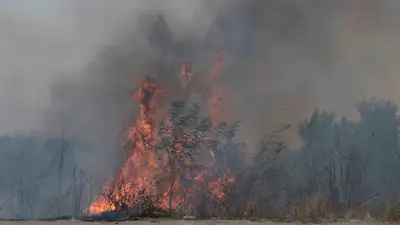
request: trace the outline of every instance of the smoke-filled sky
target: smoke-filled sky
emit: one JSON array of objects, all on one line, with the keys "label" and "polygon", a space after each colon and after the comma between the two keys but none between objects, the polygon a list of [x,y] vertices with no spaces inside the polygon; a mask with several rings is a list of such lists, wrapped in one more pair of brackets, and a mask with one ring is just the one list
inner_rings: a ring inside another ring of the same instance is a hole
[{"label": "smoke-filled sky", "polygon": [[177,14],[173,23],[180,26],[179,21],[190,20],[191,13],[196,10],[198,2],[188,3],[184,1],[169,1],[175,5],[185,5],[186,10],[179,10],[157,1],[44,1],[36,2],[20,0],[22,1],[2,1],[0,7],[0,44],[1,48],[0,55],[0,72],[1,80],[0,107],[2,111],[0,115],[1,133],[13,133],[41,129],[44,122],[43,113],[48,109],[51,97],[50,92],[52,85],[63,79],[75,79],[77,83],[84,75],[84,71],[90,62],[95,60],[97,52],[106,46],[113,44],[113,40],[119,38],[125,32],[131,32],[134,28],[136,19],[139,12],[153,8],[167,8],[174,9]]},{"label": "smoke-filled sky", "polygon": [[[244,120],[244,128],[248,132],[261,133],[277,122],[296,123],[309,116],[314,107],[322,107],[356,119],[354,104],[362,98],[375,96],[392,99],[400,104],[400,93],[396,85],[400,81],[398,57],[400,53],[398,44],[400,27],[399,18],[400,2],[395,0],[341,1],[305,1],[301,3],[289,0],[271,1],[255,1],[262,15],[254,29],[256,52],[250,60],[243,57],[247,74],[233,74],[227,86],[230,99],[229,117]],[[130,46],[120,41],[126,37],[141,35],[135,33],[138,16],[145,11],[156,9],[165,11],[168,24],[177,37],[190,33],[192,37],[202,39],[219,10],[228,11],[237,1],[212,1],[190,0],[145,1],[69,0],[50,1],[9,0],[0,2],[0,125],[0,134],[10,134],[48,129],[48,119],[56,102],[64,107],[84,107],[75,101],[82,95],[90,95],[94,93],[67,91],[62,99],[52,96],[56,86],[64,83],[89,86],[100,78],[91,72],[92,64],[98,62],[106,48],[113,45],[126,48],[146,48],[144,44],[134,43]],[[83,126],[87,127],[94,126],[100,119],[96,118]],[[73,115],[90,119],[95,116],[78,114]],[[64,104],[63,99],[75,98]],[[92,88],[85,88],[86,92],[91,92]]]}]

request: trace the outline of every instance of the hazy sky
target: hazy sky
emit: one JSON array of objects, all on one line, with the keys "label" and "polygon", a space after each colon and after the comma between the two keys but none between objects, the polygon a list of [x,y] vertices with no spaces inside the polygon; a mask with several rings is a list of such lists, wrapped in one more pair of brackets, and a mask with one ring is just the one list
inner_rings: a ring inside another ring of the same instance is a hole
[{"label": "hazy sky", "polygon": [[[131,32],[134,26],[136,17],[140,12],[154,8],[165,10],[170,12],[174,10],[179,12],[170,17],[171,28],[179,31],[185,22],[192,22],[193,12],[197,10],[200,2],[196,0],[188,2],[180,0],[173,0],[163,4],[158,1],[109,1],[105,0],[91,1],[64,0],[56,1],[49,0],[37,1],[21,0],[17,1],[6,0],[0,2],[0,113],[0,133],[11,133],[34,130],[38,130],[44,122],[43,113],[49,107],[50,95],[50,87],[55,81],[77,79],[82,78],[85,68],[89,62],[94,61],[97,54],[105,45],[110,45],[125,32]],[[185,3],[185,10],[175,9],[174,5],[181,5]],[[196,24],[201,25],[201,20],[197,20]]]},{"label": "hazy sky", "polygon": [[6,0],[1,3],[9,7],[14,10],[20,10],[24,12],[33,16],[39,16],[37,17],[45,16],[49,16],[56,17],[59,13],[63,12],[63,6],[65,6],[62,1],[43,0],[39,2],[38,1],[20,0],[16,1],[10,0]]},{"label": "hazy sky", "polygon": [[0,116],[1,132],[7,132],[24,131],[34,129],[42,124],[42,114],[44,109],[48,106],[49,100],[49,88],[53,78],[61,73],[69,73],[76,68],[81,66],[85,58],[85,51],[77,52],[76,45],[71,42],[73,25],[65,18],[60,17],[58,13],[54,13],[58,7],[49,7],[56,4],[50,4],[36,5],[31,3],[23,4],[30,1],[2,1],[0,9],[0,75],[1,82],[0,99],[0,105],[1,111]]},{"label": "hazy sky", "polygon": [[[131,32],[135,19],[139,12],[154,8],[163,9],[169,13],[169,24],[173,31],[178,34],[187,30],[201,34],[213,18],[213,11],[202,7],[199,0],[186,1],[182,0],[158,1],[113,1],[101,0],[95,1],[61,0],[57,1],[49,0],[34,1],[28,0],[5,0],[0,3],[0,134],[41,129],[45,119],[43,112],[48,109],[51,98],[50,91],[53,83],[64,79],[80,81],[88,64],[95,60],[98,53],[105,45],[112,44],[125,32]],[[330,37],[330,41],[320,41],[325,45],[331,45],[334,50],[330,69],[323,75],[324,68],[316,61],[301,57],[300,53],[293,52],[292,42],[272,44],[270,60],[276,60],[276,65],[283,64],[277,73],[262,80],[254,80],[249,87],[255,92],[243,97],[243,102],[239,99],[237,104],[244,107],[250,95],[261,101],[271,95],[284,96],[282,104],[284,108],[292,108],[283,119],[292,122],[307,117],[314,106],[323,107],[337,112],[342,115],[354,115],[354,104],[362,98],[376,95],[400,102],[400,93],[396,85],[400,82],[398,57],[400,56],[398,10],[400,5],[398,1],[381,1],[381,8],[373,10],[360,7],[341,9],[337,11],[310,12],[310,22],[307,33],[311,43],[329,38],[318,30],[318,26],[327,26],[334,31]],[[299,95],[295,90],[300,88],[307,89],[309,96],[304,96],[304,106],[295,97]],[[266,111],[255,109],[250,114],[254,113],[254,118],[265,115]],[[272,115],[282,116],[282,112],[278,111]]]}]

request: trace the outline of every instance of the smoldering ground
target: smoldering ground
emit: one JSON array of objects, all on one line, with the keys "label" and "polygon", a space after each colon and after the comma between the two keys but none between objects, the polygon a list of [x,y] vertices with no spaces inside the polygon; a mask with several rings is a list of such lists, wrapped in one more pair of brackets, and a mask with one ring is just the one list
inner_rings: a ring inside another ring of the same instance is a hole
[{"label": "smoldering ground", "polygon": [[[301,120],[308,118],[315,107],[321,107],[358,119],[353,105],[362,98],[371,96],[390,97],[397,102],[400,96],[396,88],[397,76],[397,44],[399,27],[397,16],[400,5],[397,1],[310,1],[297,2],[288,0],[280,1],[183,1],[177,0],[161,1],[66,1],[36,3],[4,1],[0,10],[1,79],[0,109],[1,133],[14,135],[21,133],[37,137],[37,149],[28,144],[16,144],[19,140],[9,142],[20,147],[2,147],[5,155],[17,148],[28,153],[24,160],[29,161],[29,168],[23,170],[23,176],[15,178],[21,164],[10,157],[1,157],[9,172],[3,174],[6,179],[3,197],[8,206],[18,208],[18,198],[9,198],[15,191],[15,184],[22,180],[26,183],[22,189],[33,192],[28,180],[45,169],[60,147],[55,143],[50,151],[41,147],[48,138],[59,138],[63,130],[65,136],[89,140],[93,148],[74,152],[79,165],[94,180],[112,175],[119,163],[118,150],[123,130],[135,115],[135,105],[131,102],[129,94],[142,80],[144,72],[153,66],[167,65],[171,74],[161,75],[166,80],[173,79],[181,58],[191,58],[199,65],[211,67],[212,57],[216,51],[222,54],[225,68],[220,83],[224,88],[227,101],[223,114],[229,120],[242,119],[242,138],[252,144],[258,140],[263,132],[280,123],[296,124]],[[149,30],[139,23],[141,16],[161,12],[172,34],[159,42],[169,38],[176,48],[166,49],[149,41]],[[45,188],[36,182],[44,192],[31,199],[35,204],[34,215],[44,215],[58,190],[49,185]],[[295,146],[300,145],[294,128],[287,139]],[[199,72],[207,69],[194,66]]]}]

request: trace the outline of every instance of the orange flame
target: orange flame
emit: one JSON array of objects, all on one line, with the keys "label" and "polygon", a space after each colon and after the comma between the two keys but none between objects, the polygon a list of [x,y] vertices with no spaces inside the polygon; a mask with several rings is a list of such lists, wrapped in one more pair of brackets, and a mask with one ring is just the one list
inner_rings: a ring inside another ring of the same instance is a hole
[{"label": "orange flame", "polygon": [[221,122],[222,114],[221,116],[222,110],[224,106],[225,101],[222,89],[221,87],[217,86],[216,81],[216,77],[220,74],[222,65],[222,59],[220,55],[217,55],[214,60],[214,61],[210,76],[211,86],[212,87],[210,100],[209,101],[209,110],[214,124],[217,124]]},{"label": "orange flame", "polygon": [[[133,99],[139,102],[140,109],[140,113],[134,125],[129,128],[127,134],[127,140],[130,144],[130,156],[122,167],[116,182],[110,190],[115,197],[115,201],[123,201],[124,197],[129,195],[136,196],[143,194],[151,196],[161,196],[160,208],[165,210],[169,208],[169,201],[171,189],[174,194],[172,201],[172,207],[175,208],[185,202],[186,196],[193,196],[193,191],[195,187],[183,188],[179,176],[172,185],[168,184],[161,187],[156,186],[155,178],[163,172],[159,165],[160,160],[168,160],[166,155],[160,157],[156,152],[146,149],[146,146],[151,146],[156,140],[156,135],[155,118],[161,94],[166,92],[165,88],[159,85],[154,84],[147,79],[132,96]],[[222,91],[214,85],[214,79],[219,72],[221,67],[221,57],[217,55],[211,72],[212,88],[212,95],[210,101],[210,108],[211,116],[214,122],[218,121],[220,117],[219,113],[221,109],[222,95]],[[226,173],[220,177],[207,182],[208,190],[217,198],[224,198],[226,194],[225,184],[229,184],[235,181],[234,176]],[[105,196],[101,195],[90,206],[88,210],[90,214],[98,214],[107,211],[117,210],[117,206],[112,203],[108,202]],[[209,173],[212,166],[212,161],[209,167],[190,175],[190,170],[186,171],[186,177],[203,183]],[[191,80],[192,74],[186,63],[181,63],[181,75],[183,79],[182,87],[186,87]],[[212,158],[216,157],[215,152],[209,152]],[[178,151],[183,146],[175,146]],[[136,186],[128,185],[133,182]],[[121,183],[121,181],[127,181],[127,183]],[[167,125],[172,127],[172,124]]]},{"label": "orange flame", "polygon": [[188,66],[187,62],[182,62],[181,65],[181,70],[180,74],[182,79],[181,82],[183,87],[187,87],[191,80],[193,75],[191,70]]},{"label": "orange flame", "polygon": [[[157,191],[154,185],[154,177],[158,171],[157,164],[157,154],[151,151],[146,151],[144,141],[151,143],[155,141],[154,123],[153,118],[156,111],[157,96],[160,91],[164,91],[164,88],[146,81],[141,86],[132,96],[132,98],[139,101],[140,105],[140,114],[134,126],[130,127],[127,136],[128,142],[132,143],[132,153],[123,166],[117,181],[124,181],[136,183],[137,187],[128,186],[128,183],[122,187],[123,192],[132,193],[135,197],[141,189],[145,188],[148,195],[155,194]],[[98,214],[105,211],[115,210],[116,206],[109,203],[102,194],[89,208],[89,214]],[[115,186],[113,191],[117,201],[119,195],[124,193],[118,193],[119,187]],[[117,182],[119,186],[122,183]]]}]

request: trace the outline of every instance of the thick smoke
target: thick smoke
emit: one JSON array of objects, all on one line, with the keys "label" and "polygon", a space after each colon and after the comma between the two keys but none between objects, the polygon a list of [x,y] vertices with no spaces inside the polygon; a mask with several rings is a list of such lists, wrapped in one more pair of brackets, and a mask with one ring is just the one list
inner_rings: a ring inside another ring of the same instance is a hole
[{"label": "thick smoke", "polygon": [[[91,153],[77,153],[81,166],[97,179],[111,176],[119,162],[118,150],[123,131],[135,115],[134,105],[130,102],[130,92],[139,85],[146,70],[153,69],[168,71],[168,75],[158,74],[161,80],[169,82],[177,72],[181,58],[189,58],[198,64],[194,66],[199,72],[195,76],[208,76],[202,73],[210,66],[214,52],[222,53],[225,67],[220,82],[225,89],[228,104],[223,113],[229,119],[242,119],[242,135],[250,144],[255,143],[263,132],[280,123],[296,123],[310,116],[315,107],[322,107],[356,119],[354,104],[362,98],[376,96],[400,100],[400,93],[395,89],[398,80],[397,45],[399,27],[397,15],[400,3],[396,1],[302,1],[281,0],[257,1],[203,1],[199,0],[137,1],[108,1],[104,0],[66,1],[34,3],[26,1],[5,1],[0,4],[0,71],[1,75],[0,108],[1,134],[33,133],[41,138],[60,137],[62,132],[68,137],[77,137],[88,140],[95,148]],[[149,38],[153,27],[152,21],[159,18],[147,15],[163,15],[170,32],[160,33],[154,42]],[[49,157],[38,151],[33,165],[46,164]],[[287,138],[294,145],[299,144],[296,138],[296,129]],[[28,170],[36,173],[40,168]],[[11,172],[5,176],[15,176]]]}]

